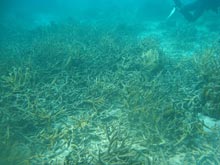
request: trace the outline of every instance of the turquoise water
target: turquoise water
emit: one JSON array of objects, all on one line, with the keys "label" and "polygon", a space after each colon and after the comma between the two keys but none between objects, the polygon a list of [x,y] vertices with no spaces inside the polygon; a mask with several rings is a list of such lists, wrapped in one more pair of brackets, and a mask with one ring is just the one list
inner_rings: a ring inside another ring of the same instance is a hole
[{"label": "turquoise water", "polygon": [[[178,10],[168,20],[167,18],[174,5],[172,1],[129,0],[125,1],[93,0],[74,1],[68,0],[45,1],[23,0],[2,0],[0,4],[0,127],[0,165],[18,165],[37,164],[95,165],[99,164],[108,165],[179,165],[186,164],[205,165],[220,164],[220,81],[219,77],[220,71],[219,14],[211,11],[206,12],[194,22],[188,22]],[[192,1],[183,1],[184,5]]]}]

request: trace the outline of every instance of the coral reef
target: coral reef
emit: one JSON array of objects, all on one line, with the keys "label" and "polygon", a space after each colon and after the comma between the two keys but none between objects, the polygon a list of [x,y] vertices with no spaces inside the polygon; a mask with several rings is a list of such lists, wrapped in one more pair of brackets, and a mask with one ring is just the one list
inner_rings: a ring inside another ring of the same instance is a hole
[{"label": "coral reef", "polygon": [[[9,40],[4,42],[9,48],[2,46],[0,50],[5,55],[0,57],[1,76],[0,81],[0,118],[1,122],[0,129],[0,164],[113,164],[179,164],[183,162],[187,164],[206,164],[211,161],[219,165],[220,149],[218,129],[210,134],[204,131],[204,122],[198,117],[198,112],[219,118],[219,92],[220,87],[219,70],[220,65],[218,47],[208,49],[201,54],[182,58],[174,58],[164,52],[158,40],[146,37],[140,41],[135,38],[133,33],[129,33],[129,25],[124,26],[124,34],[119,27],[110,28],[106,25],[89,25],[81,23],[54,24],[44,27],[40,27],[31,31],[22,31],[20,35],[24,38],[14,36],[13,40]],[[178,35],[182,37],[182,33]]]}]

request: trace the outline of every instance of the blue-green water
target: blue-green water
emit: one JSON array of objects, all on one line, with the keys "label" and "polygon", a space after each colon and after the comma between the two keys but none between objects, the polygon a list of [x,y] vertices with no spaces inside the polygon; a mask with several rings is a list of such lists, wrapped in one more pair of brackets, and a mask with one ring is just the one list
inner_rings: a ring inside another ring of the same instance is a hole
[{"label": "blue-green water", "polygon": [[[137,165],[141,164],[150,165],[183,165],[187,164],[204,165],[220,164],[220,78],[220,52],[219,31],[220,25],[219,14],[210,10],[205,12],[195,21],[189,23],[179,9],[168,19],[170,13],[174,5],[172,1],[132,0],[123,1],[93,0],[72,1],[68,0],[42,0],[38,1],[30,0],[1,0],[0,6],[0,165],[46,164],[89,165]],[[182,1],[185,6],[193,1]]]}]

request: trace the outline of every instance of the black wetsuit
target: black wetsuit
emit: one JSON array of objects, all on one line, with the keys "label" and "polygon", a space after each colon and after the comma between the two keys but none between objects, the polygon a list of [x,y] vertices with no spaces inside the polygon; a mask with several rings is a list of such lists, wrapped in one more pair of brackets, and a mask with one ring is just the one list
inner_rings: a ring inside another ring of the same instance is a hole
[{"label": "black wetsuit", "polygon": [[220,7],[220,0],[197,0],[191,3],[184,5],[179,1],[181,0],[174,0],[174,1],[176,5],[180,10],[180,11],[187,20],[191,22],[197,20],[204,12],[208,10],[212,10],[216,12],[217,12],[219,7]]}]

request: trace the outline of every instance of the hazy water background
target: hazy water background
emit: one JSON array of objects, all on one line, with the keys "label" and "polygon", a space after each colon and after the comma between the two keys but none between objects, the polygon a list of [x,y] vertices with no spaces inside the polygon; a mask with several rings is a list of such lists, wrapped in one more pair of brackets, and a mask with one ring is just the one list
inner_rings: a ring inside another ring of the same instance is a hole
[{"label": "hazy water background", "polygon": [[41,0],[37,1],[33,0],[23,0],[19,1],[13,0],[2,0],[1,3],[1,18],[4,17],[4,21],[14,21],[15,25],[17,21],[20,22],[24,22],[25,26],[27,24],[30,26],[37,23],[48,23],[51,21],[58,21],[69,18],[76,19],[83,21],[90,21],[95,19],[99,20],[110,19],[111,21],[111,17],[123,17],[124,21],[146,19],[153,19],[153,20],[166,18],[167,14],[168,14],[171,7],[172,2],[159,0],[158,1],[144,0],[129,0],[125,1],[107,0],[93,0],[95,1],[87,0],[78,1],[76,0],[63,0],[65,1],[57,0]]}]

